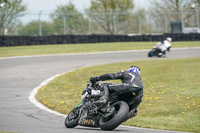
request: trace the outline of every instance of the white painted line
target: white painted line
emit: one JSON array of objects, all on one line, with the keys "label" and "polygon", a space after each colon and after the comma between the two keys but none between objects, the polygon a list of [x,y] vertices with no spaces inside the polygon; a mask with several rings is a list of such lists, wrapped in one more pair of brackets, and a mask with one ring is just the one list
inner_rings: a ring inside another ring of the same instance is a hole
[{"label": "white painted line", "polygon": [[[55,79],[55,78],[65,74],[68,72],[66,72],[64,73],[58,74],[52,77],[51,77],[44,81],[37,87],[32,90],[30,94],[29,99],[35,106],[50,113],[54,114],[58,116],[66,117],[68,115],[62,114],[51,109],[45,106],[39,102],[35,99],[35,95],[37,94],[38,90],[46,85],[51,81]],[[136,127],[132,126],[120,125],[120,127],[127,128],[132,128],[146,130],[153,130],[168,131],[166,130],[155,129],[145,128]],[[85,54],[95,54],[93,53],[82,53]],[[54,55],[43,55],[46,56],[56,56]],[[74,69],[70,71],[67,71],[69,72],[74,71]],[[99,52],[96,54],[102,53],[104,52]],[[117,51],[120,52],[126,52],[124,51]],[[81,55],[79,54],[72,54],[75,55]],[[170,131],[173,132],[179,132],[177,131]],[[133,52],[131,51],[126,51],[129,52]],[[68,54],[63,54],[66,55],[70,55]],[[32,57],[30,56],[25,56],[28,57]],[[147,50],[143,50],[141,51],[145,51]],[[39,55],[36,57],[40,56],[42,55]],[[22,57],[18,57],[16,58],[20,58]],[[196,48],[199,49],[200,47]],[[108,53],[110,52],[105,52]],[[117,52],[112,52],[115,53]],[[179,50],[178,48],[177,50]]]},{"label": "white painted line", "polygon": [[20,56],[5,57],[0,57],[0,60],[7,59],[11,59],[22,58],[37,57],[43,57],[50,56],[48,57],[55,56],[59,56],[74,55],[88,55],[95,54],[99,54],[106,53],[104,54],[116,53],[131,52],[139,52],[150,51],[148,50],[127,50],[125,51],[112,51],[98,52],[93,52],[79,53],[73,53],[59,54],[48,54],[34,55]]},{"label": "white painted line", "polygon": [[155,131],[159,132],[157,131],[164,132],[162,131],[166,132],[167,131],[169,133],[169,132],[172,133],[191,133],[191,132],[177,131],[168,130],[158,129],[144,128],[140,127],[128,126],[124,125],[120,125],[120,127],[125,128],[129,128],[136,129],[143,130],[144,133],[145,131],[144,130],[151,131]]},{"label": "white painted line", "polygon": [[[55,78],[65,74],[67,73],[60,73],[62,74],[58,74],[52,77],[51,77],[44,81],[38,86],[32,90],[29,96],[29,98],[30,102],[34,104],[34,105],[40,109],[44,110],[50,113],[57,115],[58,116],[65,117],[68,115],[62,114],[51,109],[47,107],[35,99],[35,96],[39,90],[41,88],[45,86],[51,81],[55,79]],[[120,125],[120,127],[133,128],[135,128],[140,129],[140,128],[129,126]],[[73,71],[72,69],[71,71],[67,71],[69,72]]]},{"label": "white painted line", "polygon": [[[0,60],[11,59],[23,58],[36,57],[45,57],[50,56],[48,57],[53,56],[60,56],[75,55],[87,55],[96,54],[100,54],[104,53],[105,54],[116,53],[131,52],[147,52],[151,50],[152,49],[145,49],[141,50],[129,50],[115,51],[111,51],[99,52],[95,52],[79,53],[74,53],[58,54],[50,54],[34,55],[20,56],[4,57],[0,57]],[[179,50],[194,49],[200,49],[200,47],[187,47],[185,48],[175,48],[171,49],[172,51],[175,50]]]},{"label": "white painted line", "polygon": [[[29,100],[37,107],[50,113],[57,115],[58,116],[65,117],[68,115],[62,114],[51,109],[45,106],[39,102],[35,99],[35,95],[37,94],[38,90],[46,85],[51,81],[55,79],[55,78],[65,74],[67,73],[61,73],[49,78],[41,83],[40,85],[32,90],[29,97]],[[156,130],[160,131],[158,130],[163,131],[168,131],[166,130],[155,129],[145,128],[131,126],[121,125],[118,127],[126,128],[130,128],[142,130],[153,130],[151,131],[155,130],[158,131]],[[177,131],[169,131],[172,132],[177,133]],[[74,69],[70,71],[67,72],[75,71],[74,70]]]},{"label": "white painted line", "polygon": [[55,79],[55,78],[64,74],[66,73],[61,73],[63,74],[58,74],[44,81],[37,87],[32,90],[29,97],[29,100],[37,107],[50,113],[52,113],[56,115],[66,117],[66,115],[62,114],[51,109],[45,106],[41,103],[36,100],[35,97],[35,96],[40,88],[45,86],[46,85],[51,81]]}]

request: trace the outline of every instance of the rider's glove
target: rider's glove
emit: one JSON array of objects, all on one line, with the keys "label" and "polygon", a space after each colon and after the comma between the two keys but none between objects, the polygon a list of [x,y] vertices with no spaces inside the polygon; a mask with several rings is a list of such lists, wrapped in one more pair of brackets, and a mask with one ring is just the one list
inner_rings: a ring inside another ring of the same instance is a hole
[{"label": "rider's glove", "polygon": [[96,83],[98,81],[98,77],[90,77],[90,82],[92,83]]}]

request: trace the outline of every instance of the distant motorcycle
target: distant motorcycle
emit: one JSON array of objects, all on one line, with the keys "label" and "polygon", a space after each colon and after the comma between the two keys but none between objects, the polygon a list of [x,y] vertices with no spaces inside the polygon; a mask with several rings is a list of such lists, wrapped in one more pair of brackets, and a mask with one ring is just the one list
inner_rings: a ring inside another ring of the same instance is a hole
[{"label": "distant motorcycle", "polygon": [[[78,125],[89,127],[99,127],[103,130],[113,130],[119,126],[122,123],[130,118],[131,118],[137,115],[137,109],[129,110],[134,103],[135,101],[136,96],[131,92],[125,93],[126,94],[122,94],[119,92],[110,92],[109,97],[107,103],[99,107],[93,103],[101,96],[102,93],[100,89],[98,89],[107,83],[98,84],[100,83],[95,83],[94,85],[91,83],[87,85],[86,89],[83,90],[81,98],[82,100],[67,116],[65,120],[65,126],[68,128],[73,128],[77,126]],[[113,110],[111,112],[107,111],[109,110]],[[143,92],[139,92],[137,93],[141,93]]]},{"label": "distant motorcycle", "polygon": [[164,55],[162,51],[159,49],[155,47],[153,48],[152,49],[148,54],[148,57],[154,57],[152,56],[162,57]]},{"label": "distant motorcycle", "polygon": [[166,49],[166,47],[162,42],[158,42],[156,45],[156,47],[155,45],[149,53],[148,52],[148,57],[152,57],[155,56],[160,57],[165,56],[166,52],[166,51],[170,51],[170,48],[172,47],[167,47]]}]

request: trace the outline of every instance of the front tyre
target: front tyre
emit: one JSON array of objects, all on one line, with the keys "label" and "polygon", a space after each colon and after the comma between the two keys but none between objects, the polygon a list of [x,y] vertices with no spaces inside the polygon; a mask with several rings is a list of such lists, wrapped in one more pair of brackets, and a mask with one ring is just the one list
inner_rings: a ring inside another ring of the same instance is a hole
[{"label": "front tyre", "polygon": [[148,57],[152,57],[155,56],[156,50],[156,48],[154,48],[148,53]]},{"label": "front tyre", "polygon": [[154,52],[150,51],[148,54],[148,57],[153,57],[154,56]]},{"label": "front tyre", "polygon": [[110,117],[106,118],[101,117],[99,121],[99,127],[103,130],[109,130],[107,131],[113,130],[117,127],[122,123],[123,123],[126,118],[129,111],[129,107],[126,102],[122,101],[119,101],[110,106],[113,106],[115,108],[115,112]]},{"label": "front tyre", "polygon": [[73,128],[77,126],[78,125],[78,121],[79,119],[77,111],[74,109],[67,115],[67,116],[65,120],[65,126],[68,128]]}]

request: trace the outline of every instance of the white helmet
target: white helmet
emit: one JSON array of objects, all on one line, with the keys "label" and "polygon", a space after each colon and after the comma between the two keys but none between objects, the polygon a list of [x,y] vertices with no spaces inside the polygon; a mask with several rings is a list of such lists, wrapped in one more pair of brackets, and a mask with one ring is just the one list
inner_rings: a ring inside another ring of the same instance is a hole
[{"label": "white helmet", "polygon": [[166,40],[170,42],[172,41],[172,38],[171,37],[167,37]]}]

